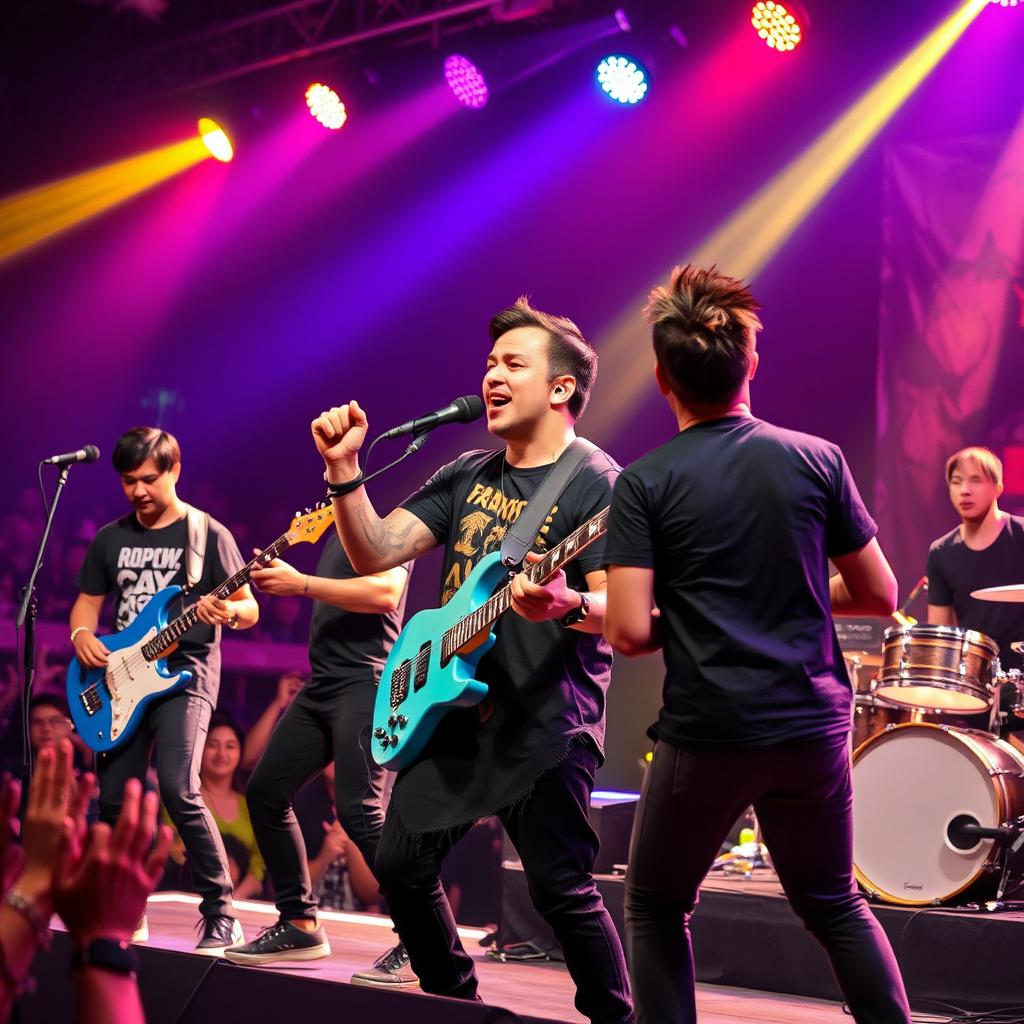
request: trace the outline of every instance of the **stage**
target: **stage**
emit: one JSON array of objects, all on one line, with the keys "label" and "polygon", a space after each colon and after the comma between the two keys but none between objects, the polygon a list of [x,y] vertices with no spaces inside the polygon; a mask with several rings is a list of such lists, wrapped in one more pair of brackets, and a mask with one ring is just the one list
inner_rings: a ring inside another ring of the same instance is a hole
[{"label": "stage", "polygon": [[[529,1024],[577,1024],[585,1019],[573,1008],[573,988],[564,966],[557,964],[503,964],[488,960],[478,942],[485,933],[478,929],[460,929],[465,945],[477,961],[483,1006],[423,995],[417,991],[390,992],[348,985],[351,973],[370,964],[393,940],[389,919],[373,915],[325,913],[322,918],[332,946],[332,956],[323,961],[270,968],[246,968],[194,954],[197,897],[162,892],[151,898],[148,909],[150,941],[137,947],[140,957],[140,983],[148,1024],[198,1024],[205,1021],[280,1020],[300,1012],[303,1019],[328,1019],[337,1024],[350,1020],[397,1020],[443,1024],[498,1024],[520,1020]],[[724,1024],[756,1021],[819,1024],[848,1020],[836,1002],[755,992],[735,988],[700,984],[697,1003],[703,1020]],[[57,932],[52,953],[39,959],[36,969],[38,992],[24,1000],[24,1024],[44,1024],[71,1019],[66,934]],[[238,915],[249,938],[276,919],[276,910],[266,903],[238,903]]]}]

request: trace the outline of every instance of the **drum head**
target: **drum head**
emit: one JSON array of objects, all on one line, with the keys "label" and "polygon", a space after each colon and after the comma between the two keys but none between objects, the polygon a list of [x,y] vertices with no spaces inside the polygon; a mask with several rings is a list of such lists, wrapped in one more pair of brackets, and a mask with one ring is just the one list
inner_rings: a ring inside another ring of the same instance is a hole
[{"label": "drum head", "polygon": [[922,723],[898,726],[873,738],[858,750],[853,767],[854,809],[854,862],[858,880],[867,889],[890,902],[917,905],[949,899],[968,887],[981,873],[993,847],[991,840],[983,840],[966,849],[958,849],[950,838],[949,824],[961,814],[989,828],[999,824],[1000,805],[984,754],[984,746],[998,741],[984,737],[973,743],[957,730]]},{"label": "drum head", "polygon": [[874,691],[876,696],[902,707],[938,711],[947,711],[963,714],[976,713],[989,710],[991,701],[960,689],[943,689],[941,678],[936,685],[877,685]]}]

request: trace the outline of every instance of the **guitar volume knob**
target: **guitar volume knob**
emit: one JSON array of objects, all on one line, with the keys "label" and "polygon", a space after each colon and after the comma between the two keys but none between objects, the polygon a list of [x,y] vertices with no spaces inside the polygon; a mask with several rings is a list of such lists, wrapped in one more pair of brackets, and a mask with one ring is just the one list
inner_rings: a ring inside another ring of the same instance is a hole
[{"label": "guitar volume knob", "polygon": [[378,727],[374,731],[374,737],[378,739],[384,738],[387,734],[384,728]]},{"label": "guitar volume knob", "polygon": [[400,728],[404,729],[408,722],[408,718],[403,715],[398,715],[396,721]]}]

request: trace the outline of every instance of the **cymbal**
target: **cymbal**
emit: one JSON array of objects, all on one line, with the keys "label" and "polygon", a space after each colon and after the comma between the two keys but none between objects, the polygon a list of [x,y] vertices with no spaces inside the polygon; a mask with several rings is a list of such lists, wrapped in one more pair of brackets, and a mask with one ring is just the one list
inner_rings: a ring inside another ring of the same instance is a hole
[{"label": "cymbal", "polygon": [[863,651],[844,651],[844,657],[851,661],[855,660],[860,666],[873,667],[881,667],[883,664],[883,657],[882,653]]},{"label": "cymbal", "polygon": [[1024,583],[984,588],[972,592],[971,596],[976,599],[995,602],[1014,603],[1024,603]]}]

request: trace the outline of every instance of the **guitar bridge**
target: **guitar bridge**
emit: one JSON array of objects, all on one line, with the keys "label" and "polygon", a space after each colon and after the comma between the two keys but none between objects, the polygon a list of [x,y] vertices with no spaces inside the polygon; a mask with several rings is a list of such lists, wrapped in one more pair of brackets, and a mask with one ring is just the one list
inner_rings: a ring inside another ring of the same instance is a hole
[{"label": "guitar bridge", "polygon": [[102,703],[96,686],[94,685],[82,691],[79,696],[86,714],[93,717],[102,707]]}]

